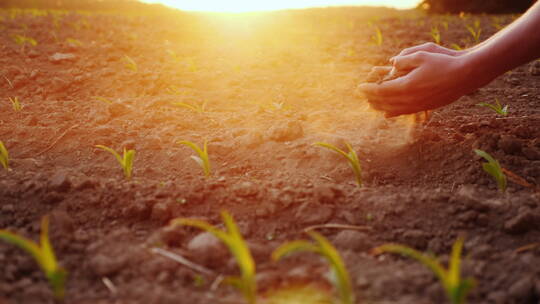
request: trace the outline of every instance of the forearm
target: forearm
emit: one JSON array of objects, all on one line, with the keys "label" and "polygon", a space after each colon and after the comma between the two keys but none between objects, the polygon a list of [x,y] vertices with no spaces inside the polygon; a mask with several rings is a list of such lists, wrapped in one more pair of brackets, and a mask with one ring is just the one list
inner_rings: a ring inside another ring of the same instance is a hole
[{"label": "forearm", "polygon": [[537,2],[528,12],[505,29],[478,46],[472,49],[465,55],[468,62],[467,66],[472,68],[467,72],[477,80],[486,84],[501,74],[536,58],[540,57],[540,2]]}]

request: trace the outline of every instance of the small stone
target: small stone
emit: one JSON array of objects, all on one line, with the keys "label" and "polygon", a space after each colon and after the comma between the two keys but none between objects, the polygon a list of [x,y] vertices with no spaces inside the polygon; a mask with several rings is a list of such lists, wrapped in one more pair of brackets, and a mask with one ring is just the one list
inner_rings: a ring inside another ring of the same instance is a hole
[{"label": "small stone", "polygon": [[373,244],[370,242],[367,234],[363,232],[352,230],[343,230],[338,233],[334,238],[333,242],[335,246],[341,249],[349,249],[355,251],[364,251],[368,250],[373,247]]},{"label": "small stone", "polygon": [[108,111],[111,118],[114,118],[125,115],[131,112],[131,110],[127,105],[117,102],[110,104],[108,108]]},{"label": "small stone", "polygon": [[410,229],[412,230],[408,230],[403,233],[403,239],[404,237],[406,243],[412,247],[419,250],[423,250],[427,247],[429,240],[428,234],[420,230],[414,229]]},{"label": "small stone", "polygon": [[269,139],[279,142],[292,141],[302,137],[304,133],[302,126],[299,121],[290,121],[284,126],[276,126],[272,127],[269,131]]},{"label": "small stone", "polygon": [[535,60],[530,64],[529,71],[531,75],[536,76],[540,76],[540,62],[539,60]]},{"label": "small stone", "polygon": [[534,287],[532,278],[528,276],[524,276],[511,285],[508,291],[509,294],[514,301],[512,302],[527,303],[532,303],[534,296]]},{"label": "small stone", "polygon": [[506,135],[502,135],[498,143],[498,147],[506,153],[509,154],[514,155],[518,154],[521,150],[521,142],[516,138],[512,136]]},{"label": "small stone", "polygon": [[296,219],[300,222],[306,224],[323,224],[329,221],[333,214],[333,208],[329,205],[325,205],[310,203],[305,203],[300,206],[295,215]]},{"label": "small stone", "polygon": [[154,205],[153,206],[151,215],[151,219],[154,220],[158,221],[162,223],[166,223],[171,218],[171,214],[172,214],[168,204],[164,203],[158,203]]},{"label": "small stone", "polygon": [[49,61],[53,63],[60,63],[60,62],[73,60],[77,57],[73,54],[69,53],[56,53],[49,57]]},{"label": "small stone", "polygon": [[504,227],[505,231],[510,233],[517,234],[525,233],[533,229],[539,225],[540,221],[539,217],[535,214],[528,208],[521,208],[517,215],[510,219],[505,222]]},{"label": "small stone", "polygon": [[234,186],[233,190],[236,195],[240,197],[248,197],[253,196],[257,194],[258,190],[255,184],[251,182],[247,181],[245,181]]},{"label": "small stone", "polygon": [[95,274],[100,277],[113,275],[122,269],[127,263],[127,256],[125,255],[111,256],[107,256],[103,254],[99,253],[90,257],[89,264],[90,267]]},{"label": "small stone", "polygon": [[223,262],[223,261],[226,256],[226,249],[222,242],[217,238],[209,232],[202,232],[194,237],[188,244],[187,247],[192,254],[192,255],[196,260],[206,264],[218,265]]},{"label": "small stone", "polygon": [[49,188],[53,190],[62,193],[68,192],[72,185],[70,180],[68,177],[67,173],[63,171],[59,171],[54,174],[51,178],[49,182]]}]

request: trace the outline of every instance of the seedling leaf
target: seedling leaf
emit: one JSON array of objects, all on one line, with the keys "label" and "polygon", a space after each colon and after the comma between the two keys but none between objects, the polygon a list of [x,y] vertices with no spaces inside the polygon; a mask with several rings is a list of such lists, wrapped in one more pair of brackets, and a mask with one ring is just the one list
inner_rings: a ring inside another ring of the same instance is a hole
[{"label": "seedling leaf", "polygon": [[333,282],[338,292],[340,300],[342,304],[350,304],[354,303],[354,295],[352,291],[352,287],[349,276],[344,263],[336,249],[332,245],[326,238],[317,232],[313,231],[309,231],[308,234],[314,240],[316,244],[302,240],[289,242],[281,245],[272,254],[272,259],[276,261],[287,255],[297,252],[302,251],[314,252],[324,257],[329,264],[332,272],[335,276],[336,281]]},{"label": "seedling leaf", "polygon": [[122,167],[124,174],[127,179],[130,179],[132,174],[134,155],[135,157],[135,150],[128,150],[124,148],[122,156],[114,150],[108,147],[101,145],[96,145],[96,147],[104,150],[114,155],[114,156]]},{"label": "seedling leaf", "polygon": [[203,146],[203,150],[194,143],[190,141],[182,140],[184,141],[178,141],[179,144],[183,144],[188,146],[195,151],[198,155],[199,156],[191,156],[191,158],[195,160],[203,170],[206,177],[210,177],[211,175],[211,168],[209,160],[207,145],[207,141],[205,139]]},{"label": "seedling leaf", "polygon": [[54,252],[49,240],[48,233],[48,229],[49,221],[48,216],[44,216],[41,222],[40,245],[27,238],[18,235],[6,230],[0,230],[0,239],[12,244],[22,249],[31,255],[36,261],[47,277],[53,289],[54,294],[57,299],[63,299],[64,295],[64,286],[67,273],[63,268],[58,265]]},{"label": "seedling leaf", "polygon": [[495,104],[491,104],[483,102],[476,105],[480,106],[490,108],[498,114],[502,116],[506,116],[508,113],[508,105],[505,105],[503,108],[499,101],[497,97],[495,100]]},{"label": "seedling leaf", "polygon": [[479,156],[485,159],[488,162],[482,164],[483,170],[490,175],[496,180],[498,187],[501,192],[505,192],[507,185],[507,179],[501,167],[499,162],[486,152],[475,148],[474,152]]},{"label": "seedling leaf", "polygon": [[9,170],[9,160],[10,160],[8,151],[2,141],[0,141],[0,162],[2,165],[4,169]]},{"label": "seedling leaf", "polygon": [[348,153],[331,144],[322,142],[317,142],[312,145],[323,147],[331,150],[341,155],[347,159],[355,175],[356,181],[359,187],[362,187],[363,182],[362,181],[362,171],[360,163],[357,154],[349,143],[346,143],[349,152]]},{"label": "seedling leaf", "polygon": [[448,297],[453,304],[463,304],[468,293],[475,285],[475,281],[471,278],[461,278],[460,270],[461,260],[461,254],[463,246],[463,238],[459,237],[453,245],[451,256],[449,263],[448,270],[444,268],[441,264],[435,257],[429,256],[407,246],[396,244],[386,244],[373,249],[372,253],[376,255],[384,253],[396,253],[415,259],[431,270],[441,282]]},{"label": "seedling leaf", "polygon": [[231,215],[224,210],[221,214],[226,230],[221,230],[211,225],[204,221],[193,219],[181,218],[172,220],[171,225],[175,226],[177,225],[192,226],[206,231],[212,234],[223,242],[228,248],[234,257],[241,272],[241,277],[229,277],[225,280],[240,290],[248,303],[251,304],[256,304],[256,294],[257,290],[255,278],[255,263],[249,249]]},{"label": "seedling leaf", "polygon": [[125,63],[125,67],[135,72],[139,71],[138,70],[138,67],[136,62],[130,57],[128,55],[124,55],[123,59]]}]

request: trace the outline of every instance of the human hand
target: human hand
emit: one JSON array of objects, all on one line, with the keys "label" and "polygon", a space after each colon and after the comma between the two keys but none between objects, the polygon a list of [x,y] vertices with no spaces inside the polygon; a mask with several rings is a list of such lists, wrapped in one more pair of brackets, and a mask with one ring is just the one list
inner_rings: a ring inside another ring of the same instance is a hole
[{"label": "human hand", "polygon": [[[392,58],[393,69],[396,74],[408,73],[406,75],[380,83],[364,83],[359,86],[373,108],[385,112],[385,117],[390,117],[434,109],[449,104],[480,86],[479,82],[470,78],[472,66],[466,56],[461,56],[415,50],[404,51],[405,55],[399,55]],[[380,71],[388,70],[388,68],[381,69]]]},{"label": "human hand", "polygon": [[391,63],[395,57],[399,57],[409,55],[418,52],[422,51],[430,53],[434,53],[443,54],[451,56],[460,56],[466,54],[470,50],[453,50],[439,45],[432,42],[426,43],[411,47],[404,49],[396,56],[389,59]]}]

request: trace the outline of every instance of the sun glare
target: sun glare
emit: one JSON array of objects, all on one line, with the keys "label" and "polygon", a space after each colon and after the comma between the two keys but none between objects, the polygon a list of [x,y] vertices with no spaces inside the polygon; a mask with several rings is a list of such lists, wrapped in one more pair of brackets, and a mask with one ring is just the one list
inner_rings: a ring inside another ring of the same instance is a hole
[{"label": "sun glare", "polygon": [[160,3],[170,7],[188,11],[226,12],[233,13],[261,11],[267,11],[287,9],[296,9],[316,7],[364,5],[369,6],[384,6],[402,9],[414,8],[421,0],[293,0],[254,1],[238,0],[200,0],[196,1],[174,0],[142,0],[148,3]]}]

